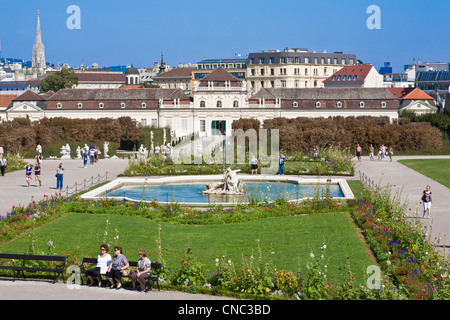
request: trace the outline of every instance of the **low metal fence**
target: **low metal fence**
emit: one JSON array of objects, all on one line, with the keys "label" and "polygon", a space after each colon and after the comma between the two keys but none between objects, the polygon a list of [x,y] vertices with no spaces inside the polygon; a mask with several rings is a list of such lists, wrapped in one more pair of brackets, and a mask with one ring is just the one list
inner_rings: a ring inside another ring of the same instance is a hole
[{"label": "low metal fence", "polygon": [[101,183],[108,181],[108,172],[106,172],[103,176],[99,174],[97,176],[93,176],[92,175],[90,179],[84,179],[84,181],[80,183],[75,183],[72,187],[66,186],[64,193],[65,192],[66,197],[68,197],[83,191],[87,190],[92,187]]}]

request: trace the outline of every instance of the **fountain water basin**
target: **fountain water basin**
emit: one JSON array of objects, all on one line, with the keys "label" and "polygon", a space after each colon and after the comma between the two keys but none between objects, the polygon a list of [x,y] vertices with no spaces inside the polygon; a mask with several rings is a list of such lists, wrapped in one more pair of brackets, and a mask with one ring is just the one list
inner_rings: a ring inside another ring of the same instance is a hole
[{"label": "fountain water basin", "polygon": [[203,193],[207,185],[223,180],[223,175],[180,176],[160,177],[120,177],[100,187],[81,195],[82,199],[91,200],[102,199],[106,198],[138,202],[143,200],[148,202],[156,200],[161,203],[178,202],[187,206],[200,207],[218,204],[228,206],[238,203],[247,203],[251,198],[271,202],[281,197],[291,202],[295,202],[314,197],[319,187],[319,196],[328,193],[334,198],[341,199],[353,199],[354,195],[344,178],[330,179],[316,178],[306,179],[293,176],[261,175],[247,175],[243,174],[239,176],[243,183],[243,194],[213,194]]}]

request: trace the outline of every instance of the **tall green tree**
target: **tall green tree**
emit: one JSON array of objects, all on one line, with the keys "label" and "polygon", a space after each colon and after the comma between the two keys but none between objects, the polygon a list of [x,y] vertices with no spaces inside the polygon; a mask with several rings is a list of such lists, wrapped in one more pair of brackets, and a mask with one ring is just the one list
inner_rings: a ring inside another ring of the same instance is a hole
[{"label": "tall green tree", "polygon": [[40,92],[43,93],[50,91],[56,92],[64,88],[71,88],[75,85],[78,85],[78,78],[73,70],[63,69],[50,75],[43,80],[42,79]]}]

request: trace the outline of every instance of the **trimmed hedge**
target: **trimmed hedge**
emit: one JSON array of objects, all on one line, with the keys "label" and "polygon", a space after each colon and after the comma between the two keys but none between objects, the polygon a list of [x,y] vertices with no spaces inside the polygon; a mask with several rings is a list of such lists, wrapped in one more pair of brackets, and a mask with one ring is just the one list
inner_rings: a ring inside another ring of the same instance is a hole
[{"label": "trimmed hedge", "polygon": [[[265,120],[263,129],[279,129],[280,139],[280,149],[290,153],[305,152],[311,152],[316,145],[321,149],[333,146],[339,146],[343,148],[355,148],[358,143],[366,152],[371,144],[376,148],[383,144],[387,146],[391,145],[394,150],[412,150],[443,149],[442,134],[440,130],[426,122],[413,123],[407,118],[401,118],[391,123],[388,117],[374,117],[370,116],[346,117],[317,118],[299,117],[294,119],[280,118]],[[241,119],[233,124],[233,129],[246,129],[258,127],[255,119]]]}]

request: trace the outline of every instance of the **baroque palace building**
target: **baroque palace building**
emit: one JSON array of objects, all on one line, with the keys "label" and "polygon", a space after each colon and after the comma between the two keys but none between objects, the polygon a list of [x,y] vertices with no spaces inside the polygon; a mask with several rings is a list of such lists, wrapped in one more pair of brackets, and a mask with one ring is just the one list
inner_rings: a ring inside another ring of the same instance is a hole
[{"label": "baroque palace building", "polygon": [[393,120],[398,118],[399,99],[385,88],[263,88],[249,98],[246,82],[235,77],[223,67],[218,67],[194,85],[192,96],[187,95],[181,88],[138,88],[92,89],[63,89],[55,93],[49,92],[44,95],[39,95],[29,90],[13,100],[5,112],[8,120],[27,117],[33,120],[38,120],[45,117],[90,118],[96,119],[105,117],[116,118],[128,116],[143,126],[170,127],[176,137],[187,136],[195,132],[202,136],[209,136],[232,133],[232,123],[242,118],[255,118],[261,122],[278,117],[294,118],[301,117],[360,116],[386,116]]}]

